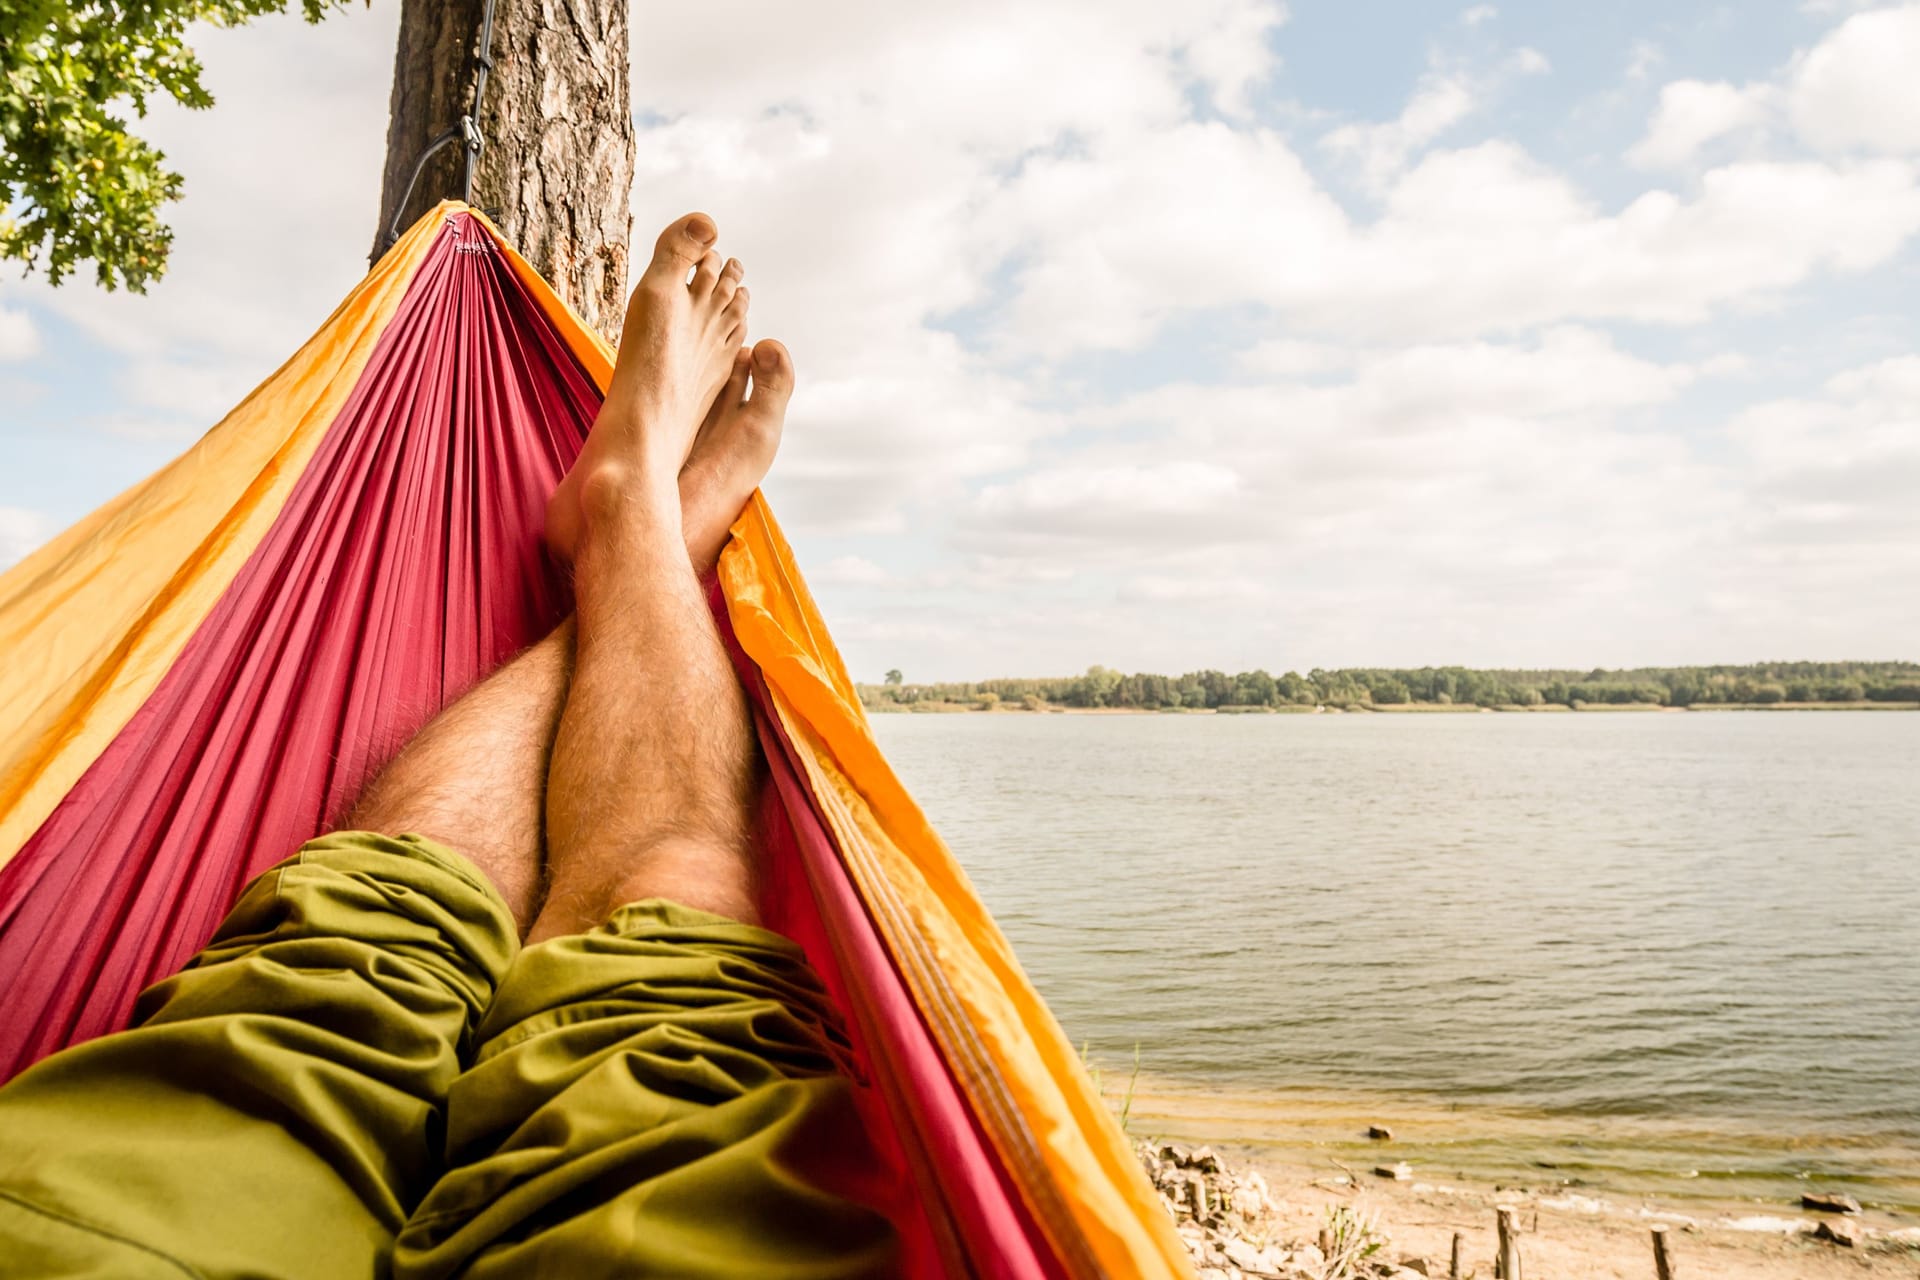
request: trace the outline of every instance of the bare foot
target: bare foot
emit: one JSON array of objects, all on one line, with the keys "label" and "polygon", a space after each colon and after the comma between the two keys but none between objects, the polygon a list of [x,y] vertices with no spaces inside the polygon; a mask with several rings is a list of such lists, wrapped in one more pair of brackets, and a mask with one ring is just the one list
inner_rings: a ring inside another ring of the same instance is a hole
[{"label": "bare foot", "polygon": [[709,405],[728,377],[746,332],[748,292],[740,283],[744,271],[738,260],[724,260],[710,248],[719,234],[711,218],[694,212],[669,225],[658,239],[654,255],[631,296],[616,367],[607,396],[579,456],[549,501],[546,525],[548,541],[561,556],[571,559],[583,524],[583,500],[596,477],[627,473],[644,484],[671,486],[680,471]]},{"label": "bare foot", "polygon": [[794,386],[794,369],[788,352],[780,342],[764,338],[750,350],[743,348],[737,354],[732,372],[702,426],[679,478],[685,538],[692,566],[702,576],[714,568],[732,525],[767,472],[780,442],[786,408]]}]

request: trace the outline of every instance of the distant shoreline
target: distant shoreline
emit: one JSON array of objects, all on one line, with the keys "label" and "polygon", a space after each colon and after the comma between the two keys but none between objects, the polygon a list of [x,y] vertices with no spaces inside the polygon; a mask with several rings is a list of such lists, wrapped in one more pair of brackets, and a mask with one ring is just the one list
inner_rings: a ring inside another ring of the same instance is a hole
[{"label": "distant shoreline", "polygon": [[1568,669],[1479,669],[1459,667],[1311,669],[1275,675],[1263,669],[1231,673],[1209,668],[1173,676],[1148,672],[1126,673],[1096,664],[1080,676],[998,678],[973,681],[907,682],[899,669],[889,670],[881,683],[856,683],[859,701],[875,711],[1025,710],[1030,712],[1304,714],[1356,711],[1413,714],[1513,711],[1716,709],[1740,710],[1913,709],[1920,707],[1920,663],[1905,661],[1795,662],[1719,666]]},{"label": "distant shoreline", "polygon": [[1683,708],[1653,703],[1611,703],[1478,706],[1473,704],[1409,703],[1338,706],[1227,706],[1216,708],[1157,708],[1073,707],[1051,704],[1035,707],[1005,703],[988,708],[975,703],[922,701],[913,703],[869,702],[864,707],[871,714],[990,714],[1100,716],[1349,715],[1648,713],[1677,714],[1705,712],[1797,712],[1818,711],[1891,712],[1920,710],[1920,702],[1702,703]]}]

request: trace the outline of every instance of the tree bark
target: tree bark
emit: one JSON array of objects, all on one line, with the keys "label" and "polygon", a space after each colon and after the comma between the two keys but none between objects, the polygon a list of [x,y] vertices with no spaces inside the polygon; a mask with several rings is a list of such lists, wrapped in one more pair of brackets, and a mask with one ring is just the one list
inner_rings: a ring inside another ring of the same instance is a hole
[{"label": "tree bark", "polygon": [[[494,219],[507,237],[577,313],[616,343],[624,313],[634,156],[626,0],[496,0],[490,70],[476,119],[485,143],[477,159],[471,203]],[[386,162],[374,257],[386,251],[395,222],[402,231],[441,199],[460,197],[466,157],[465,143],[456,140],[428,161],[403,209],[399,207],[417,160],[435,137],[458,124],[471,106],[480,68],[478,55],[485,0],[404,0],[395,65]]]}]

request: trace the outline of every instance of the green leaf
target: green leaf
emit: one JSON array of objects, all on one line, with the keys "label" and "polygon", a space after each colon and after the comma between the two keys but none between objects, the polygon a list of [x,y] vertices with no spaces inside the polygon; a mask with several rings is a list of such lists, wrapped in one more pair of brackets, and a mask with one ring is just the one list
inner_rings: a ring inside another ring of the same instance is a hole
[{"label": "green leaf", "polygon": [[[202,65],[186,40],[194,21],[230,27],[288,9],[292,0],[93,0],[65,4],[52,0],[0,0],[0,211],[0,260],[15,260],[56,284],[90,263],[100,286],[141,292],[165,272],[173,235],[161,216],[162,208],[182,195],[183,177],[166,166],[164,154],[132,132],[123,113],[144,118],[149,101],[161,94],[190,109],[207,109],[214,101],[201,82]],[[301,12],[311,23],[344,6],[348,0],[301,0]]]}]

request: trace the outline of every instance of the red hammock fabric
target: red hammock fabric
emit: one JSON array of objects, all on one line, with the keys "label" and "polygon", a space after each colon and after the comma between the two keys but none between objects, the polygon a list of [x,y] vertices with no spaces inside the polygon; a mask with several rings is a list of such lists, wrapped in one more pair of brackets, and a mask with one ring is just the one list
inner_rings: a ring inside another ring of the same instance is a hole
[{"label": "red hammock fabric", "polygon": [[[484,230],[464,215],[448,219],[353,391],[269,533],[150,696],[0,875],[0,1079],[65,1045],[123,1026],[138,990],[177,968],[208,938],[243,883],[327,826],[372,772],[448,701],[562,619],[570,602],[538,540],[545,499],[578,451],[601,396]],[[882,1167],[834,1171],[887,1209],[903,1233],[905,1275],[1066,1275],[952,1077],[839,862],[753,668],[734,650],[760,706],[760,732],[774,775],[769,795],[772,921],[803,945],[848,1017],[860,1077],[857,1091]]]}]

